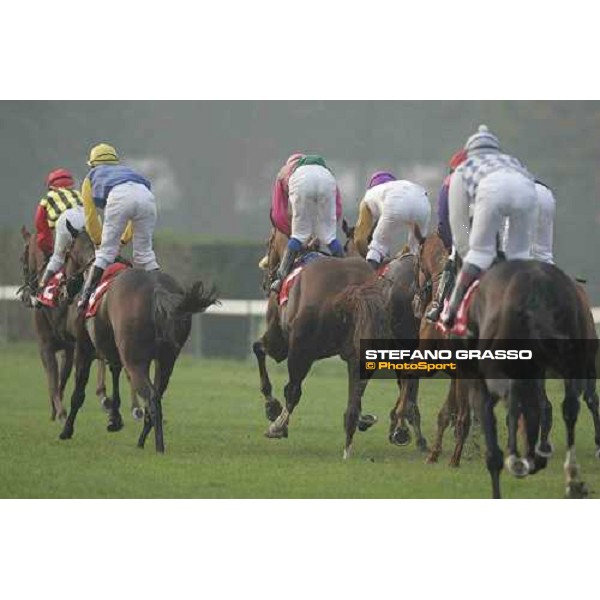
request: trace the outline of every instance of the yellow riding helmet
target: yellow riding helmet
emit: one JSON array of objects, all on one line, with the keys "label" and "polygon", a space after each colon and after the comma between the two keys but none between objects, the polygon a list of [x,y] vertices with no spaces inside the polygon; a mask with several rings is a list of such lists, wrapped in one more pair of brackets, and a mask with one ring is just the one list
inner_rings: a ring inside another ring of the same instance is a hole
[{"label": "yellow riding helmet", "polygon": [[104,163],[118,163],[119,159],[116,151],[114,147],[106,143],[102,143],[93,147],[90,152],[89,158],[87,162],[88,166],[92,167]]}]

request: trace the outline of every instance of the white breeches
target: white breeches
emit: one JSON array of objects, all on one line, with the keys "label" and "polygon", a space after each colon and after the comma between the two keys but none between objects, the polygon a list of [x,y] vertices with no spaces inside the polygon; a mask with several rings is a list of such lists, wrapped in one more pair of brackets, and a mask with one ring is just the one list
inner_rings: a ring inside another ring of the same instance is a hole
[{"label": "white breeches", "polygon": [[135,265],[150,271],[159,268],[153,249],[152,239],[157,217],[156,203],[153,194],[142,184],[127,182],[112,189],[108,196],[104,214],[104,220],[101,245],[96,252],[95,265],[103,269],[113,263],[119,252],[121,237],[125,230],[128,221],[132,221],[133,229],[133,261]]},{"label": "white breeches", "polygon": [[491,265],[497,253],[497,234],[502,229],[504,218],[508,219],[509,226],[505,249],[506,259],[531,259],[531,241],[535,217],[536,191],[534,182],[518,172],[506,169],[494,172],[482,179],[478,187],[474,208],[472,227],[469,237],[469,250],[463,260],[484,270]]},{"label": "white breeches", "polygon": [[55,231],[54,250],[47,267],[48,271],[56,272],[63,266],[67,251],[73,239],[66,225],[67,218],[73,228],[78,231],[82,231],[85,227],[85,217],[83,208],[79,206],[65,210],[58,218],[55,225]]},{"label": "white breeches", "polygon": [[319,239],[322,244],[329,245],[336,237],[336,196],[337,188],[335,178],[329,170],[318,165],[306,165],[297,168],[290,178],[289,183],[289,198],[292,211],[291,236],[304,244],[313,236]]},{"label": "white breeches", "polygon": [[403,193],[398,195],[386,196],[383,206],[382,213],[375,228],[366,258],[380,262],[384,259],[391,256],[391,251],[399,246],[406,239],[412,253],[418,253],[418,243],[413,233],[413,224],[417,223],[423,236],[427,236],[431,210],[430,203],[426,194],[416,192],[411,194]]}]

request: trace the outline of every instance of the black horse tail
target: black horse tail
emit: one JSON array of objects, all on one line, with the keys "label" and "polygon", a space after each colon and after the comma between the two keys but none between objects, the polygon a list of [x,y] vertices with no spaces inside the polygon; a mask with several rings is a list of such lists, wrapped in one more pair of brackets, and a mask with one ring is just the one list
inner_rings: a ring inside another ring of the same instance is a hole
[{"label": "black horse tail", "polygon": [[359,350],[361,340],[372,339],[384,339],[389,336],[389,322],[385,296],[379,283],[375,281],[362,284],[350,284],[332,300],[334,308],[345,316],[349,316],[354,328],[354,348]]},{"label": "black horse tail", "polygon": [[154,288],[152,313],[155,325],[157,340],[170,343],[178,347],[182,346],[186,341],[192,314],[204,312],[210,306],[218,303],[216,287],[212,286],[209,290],[205,290],[204,285],[201,281],[196,281],[185,291],[175,291],[160,283]]}]

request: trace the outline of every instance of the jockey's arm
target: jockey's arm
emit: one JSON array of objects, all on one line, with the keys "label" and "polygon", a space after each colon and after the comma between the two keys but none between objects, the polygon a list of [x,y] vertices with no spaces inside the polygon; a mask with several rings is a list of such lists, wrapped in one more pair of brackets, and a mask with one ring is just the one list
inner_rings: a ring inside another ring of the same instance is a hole
[{"label": "jockey's arm", "polygon": [[38,203],[34,221],[37,234],[36,240],[39,248],[47,255],[52,254],[53,250],[53,238],[50,226],[48,222],[48,217],[46,208],[42,205]]},{"label": "jockey's arm", "polygon": [[368,248],[368,239],[373,227],[373,215],[364,199],[360,202],[359,209],[359,214],[354,233],[354,240],[357,250],[363,257],[366,256]]},{"label": "jockey's arm", "polygon": [[469,219],[469,201],[462,175],[462,169],[458,168],[454,173],[451,179],[450,184],[448,198],[450,227],[454,244],[459,255],[463,258],[468,253],[469,247],[470,224]]},{"label": "jockey's arm", "polygon": [[91,182],[87,176],[84,180],[82,187],[82,196],[85,218],[85,227],[88,234],[95,245],[100,246],[102,235],[102,226],[93,199]]}]

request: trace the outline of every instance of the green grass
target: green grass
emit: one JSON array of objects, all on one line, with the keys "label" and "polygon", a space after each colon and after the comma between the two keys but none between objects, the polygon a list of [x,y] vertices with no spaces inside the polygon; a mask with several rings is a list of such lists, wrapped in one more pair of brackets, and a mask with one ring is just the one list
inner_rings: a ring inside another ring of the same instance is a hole
[{"label": "green grass", "polygon": [[[440,464],[424,465],[424,455],[412,445],[401,449],[387,442],[387,414],[395,399],[394,381],[374,381],[368,388],[364,408],[379,415],[381,421],[366,434],[357,433],[352,460],[345,462],[341,459],[344,439],[342,419],[346,401],[345,366],[337,359],[316,364],[305,383],[303,398],[292,418],[288,440],[265,439],[266,422],[254,363],[180,358],[164,401],[166,454],[160,457],[154,452],[152,435],[144,451],[135,448],[140,426],[130,418],[127,398],[124,409],[125,427],[119,434],[105,431],[106,419],[89,384],[87,401],[80,413],[72,441],[59,441],[59,424],[50,422],[45,380],[36,349],[30,345],[16,345],[0,348],[0,497],[35,498],[139,497],[190,498],[488,498],[491,490],[483,459],[475,454],[473,445],[468,442],[460,469],[446,466],[453,446],[452,432],[448,432]],[[503,473],[502,481],[505,498],[560,498],[563,494],[564,427],[559,413],[560,383],[550,381],[549,388],[555,407],[553,438],[557,451],[546,471],[520,481]],[[600,493],[600,461],[595,460],[591,420],[586,407],[582,407],[578,432],[578,456],[584,478],[593,492]],[[423,381],[420,402],[425,434],[432,442],[437,414],[448,385],[447,380]],[[285,380],[285,368],[270,363],[272,378],[279,397]],[[501,407],[496,410],[502,424],[504,411]]]}]

